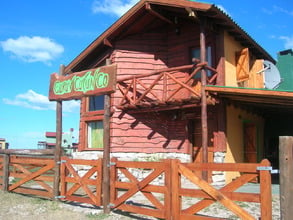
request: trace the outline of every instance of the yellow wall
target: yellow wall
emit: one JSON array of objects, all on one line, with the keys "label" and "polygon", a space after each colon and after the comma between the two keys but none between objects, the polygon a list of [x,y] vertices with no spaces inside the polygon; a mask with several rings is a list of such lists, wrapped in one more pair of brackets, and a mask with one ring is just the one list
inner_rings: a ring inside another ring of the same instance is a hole
[{"label": "yellow wall", "polygon": [[[258,115],[250,113],[242,109],[234,107],[232,105],[227,107],[227,151],[225,161],[227,163],[240,163],[244,161],[244,155],[243,124],[245,122],[252,122],[256,124],[257,128],[257,137],[258,159],[260,160],[263,154],[264,124],[264,119]],[[226,172],[226,181],[229,182],[234,178],[240,175],[239,173],[233,172]]]}]

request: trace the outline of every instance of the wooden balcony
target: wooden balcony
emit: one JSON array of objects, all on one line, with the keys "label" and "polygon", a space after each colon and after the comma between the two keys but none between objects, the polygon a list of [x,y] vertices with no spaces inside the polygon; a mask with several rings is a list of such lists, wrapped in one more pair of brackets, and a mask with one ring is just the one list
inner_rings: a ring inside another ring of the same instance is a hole
[{"label": "wooden balcony", "polygon": [[193,104],[200,104],[201,94],[201,70],[205,69],[208,75],[206,84],[215,85],[217,74],[216,70],[208,66],[207,63],[197,63],[195,64],[175,67],[163,69],[146,74],[132,76],[121,78],[117,80],[119,90],[121,94],[119,94],[119,103],[117,107],[124,110],[133,109],[164,107],[169,108]]}]

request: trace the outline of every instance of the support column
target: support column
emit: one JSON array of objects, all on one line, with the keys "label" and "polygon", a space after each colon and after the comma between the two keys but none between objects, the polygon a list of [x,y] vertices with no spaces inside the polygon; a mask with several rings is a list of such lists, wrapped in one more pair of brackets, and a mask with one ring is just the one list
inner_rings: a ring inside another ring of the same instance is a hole
[{"label": "support column", "polygon": [[[62,101],[57,101],[56,104],[56,144],[54,152],[54,163],[55,161],[54,176],[53,193],[54,199],[58,200],[56,199],[58,198],[60,191],[60,163],[62,151]],[[64,73],[65,66],[63,65],[60,66],[59,74],[61,75],[65,74]]]},{"label": "support column", "polygon": [[[208,135],[207,114],[207,104],[205,86],[206,88],[206,70],[202,68],[201,73],[201,114],[202,134],[202,162],[207,164],[208,160]],[[206,61],[206,47],[205,26],[205,22],[204,18],[201,18],[200,23],[200,59],[201,63]],[[208,176],[207,171],[203,171],[202,176],[203,179],[207,181],[208,180]]]},{"label": "support column", "polygon": [[292,195],[293,188],[292,184],[293,180],[293,137],[285,136],[281,136],[283,137],[279,137],[279,158],[280,180],[280,203],[281,219],[286,220],[292,219],[293,213],[292,205],[293,203],[293,193]]},{"label": "support column", "polygon": [[[103,204],[103,209],[104,213],[110,213],[110,209],[109,205],[110,201],[110,125],[111,109],[110,111],[111,104],[110,99],[111,101],[111,97],[110,93],[105,95],[104,103],[104,107],[103,128],[103,149],[104,147],[103,156],[103,180],[102,184]],[[110,60],[107,60],[107,65],[110,65]]]}]

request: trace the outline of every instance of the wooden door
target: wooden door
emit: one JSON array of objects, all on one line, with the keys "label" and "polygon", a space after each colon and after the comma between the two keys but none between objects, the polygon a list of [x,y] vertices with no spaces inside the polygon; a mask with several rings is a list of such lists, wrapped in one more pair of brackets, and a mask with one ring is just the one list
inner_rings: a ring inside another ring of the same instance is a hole
[{"label": "wooden door", "polygon": [[257,132],[256,125],[252,123],[244,123],[244,162],[252,163],[256,163],[257,161]]}]

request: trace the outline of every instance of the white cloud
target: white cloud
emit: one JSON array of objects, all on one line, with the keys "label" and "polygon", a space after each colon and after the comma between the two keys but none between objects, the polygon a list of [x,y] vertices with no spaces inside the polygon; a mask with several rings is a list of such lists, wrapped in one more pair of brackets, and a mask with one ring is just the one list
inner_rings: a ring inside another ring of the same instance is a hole
[{"label": "white cloud", "polygon": [[36,36],[32,37],[24,36],[14,39],[10,38],[5,41],[0,42],[0,45],[5,52],[10,52],[13,56],[18,58],[26,62],[43,62],[49,64],[53,60],[64,52],[64,47],[56,42],[49,38]]},{"label": "white cloud", "polygon": [[267,14],[272,15],[276,13],[286,14],[290,16],[293,16],[293,11],[290,11],[284,8],[277,6],[278,5],[273,5],[270,9],[266,8],[262,8],[262,11]]},{"label": "white cloud", "polygon": [[[10,105],[21,106],[21,107],[33,109],[38,110],[55,110],[56,108],[56,102],[50,102],[47,96],[40,94],[37,93],[32,90],[29,90],[25,93],[16,95],[16,96],[13,100],[5,98],[3,100],[4,103]],[[72,112],[76,110],[79,110],[79,105],[80,107],[79,101],[71,100],[72,101],[68,101],[64,102],[63,107],[63,111],[66,112]]]},{"label": "white cloud", "polygon": [[139,1],[137,0],[114,0],[95,0],[93,3],[92,7],[92,11],[95,13],[100,13],[113,14],[120,17],[121,16],[126,12],[134,5]]},{"label": "white cloud", "polygon": [[293,11],[290,11],[284,8],[274,5],[273,8],[274,11],[277,12],[290,15],[291,16],[293,16]]},{"label": "white cloud", "polygon": [[293,34],[291,37],[287,36],[283,36],[279,37],[280,39],[285,41],[285,46],[284,44],[285,49],[293,49]]}]

